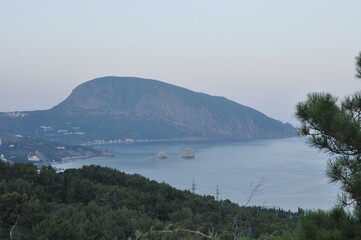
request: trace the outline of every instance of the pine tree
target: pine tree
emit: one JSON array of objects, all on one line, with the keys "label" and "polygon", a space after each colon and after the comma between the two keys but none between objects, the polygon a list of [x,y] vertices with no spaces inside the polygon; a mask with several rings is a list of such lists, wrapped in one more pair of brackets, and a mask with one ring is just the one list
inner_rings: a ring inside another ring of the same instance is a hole
[{"label": "pine tree", "polygon": [[361,80],[361,51],[358,56],[354,59],[356,59],[356,72],[355,76],[356,78],[360,78]]},{"label": "pine tree", "polygon": [[[309,143],[314,147],[324,151],[330,154],[326,173],[331,182],[340,184],[341,189],[340,202],[344,205],[351,205],[361,213],[361,90],[339,102],[338,104],[338,98],[328,93],[313,93],[309,94],[307,100],[296,105],[296,118],[300,121],[301,125],[299,129],[300,135],[306,137]],[[356,77],[361,79],[361,51],[356,58]]]}]

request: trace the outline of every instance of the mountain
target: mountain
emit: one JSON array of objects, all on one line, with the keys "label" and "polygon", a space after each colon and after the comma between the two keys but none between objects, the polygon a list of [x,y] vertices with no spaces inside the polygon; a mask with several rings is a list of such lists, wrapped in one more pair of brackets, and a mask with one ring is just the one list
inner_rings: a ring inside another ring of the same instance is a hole
[{"label": "mountain", "polygon": [[108,140],[115,139],[173,139],[177,140],[188,139],[237,139],[260,138],[277,138],[295,136],[296,132],[292,126],[270,118],[260,112],[222,97],[218,97],[196,92],[169,84],[154,80],[131,77],[103,77],[86,82],[76,87],[68,98],[50,110],[13,113],[4,113],[0,115],[0,129],[11,131],[20,134],[35,134],[58,140],[75,141],[81,142],[102,139]]}]

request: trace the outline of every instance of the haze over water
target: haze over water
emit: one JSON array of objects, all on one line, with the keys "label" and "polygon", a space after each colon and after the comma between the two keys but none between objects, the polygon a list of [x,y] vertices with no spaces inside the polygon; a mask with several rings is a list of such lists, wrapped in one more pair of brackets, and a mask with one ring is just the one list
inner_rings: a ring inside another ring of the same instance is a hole
[{"label": "haze over water", "polygon": [[[194,142],[172,143],[143,143],[108,145],[101,145],[96,148],[111,148],[115,150],[115,157],[102,157],[87,159],[79,159],[53,164],[54,167],[65,168],[79,168],[84,165],[94,164],[118,169],[127,173],[136,173],[157,181],[167,183],[179,189],[191,189],[193,179],[196,185],[195,193],[215,196],[217,185],[220,192],[219,199],[229,199],[242,205],[246,204],[251,185],[255,186],[262,179],[263,183],[258,194],[253,197],[249,205],[258,205],[296,211],[298,206],[305,209],[328,209],[335,205],[338,187],[329,183],[325,173],[328,156],[309,147],[301,138],[289,138],[285,139],[248,140],[228,142]],[[196,158],[187,160],[181,158],[181,153],[185,147],[190,147],[195,150]],[[167,151],[168,159],[159,159],[154,156],[160,151]]]}]

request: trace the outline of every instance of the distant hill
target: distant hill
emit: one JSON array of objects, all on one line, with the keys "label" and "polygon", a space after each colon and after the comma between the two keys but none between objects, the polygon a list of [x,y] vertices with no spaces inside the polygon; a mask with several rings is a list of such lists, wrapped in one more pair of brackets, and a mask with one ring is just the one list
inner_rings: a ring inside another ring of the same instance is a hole
[{"label": "distant hill", "polygon": [[196,92],[169,84],[154,80],[131,77],[103,77],[86,82],[76,87],[68,98],[50,110],[0,114],[0,129],[15,134],[26,134],[42,136],[52,139],[79,142],[84,142],[93,140],[132,139],[172,139],[176,140],[195,139],[237,139],[260,138],[278,138],[296,136],[296,131],[292,126],[270,118],[260,112],[222,97],[218,97]]}]

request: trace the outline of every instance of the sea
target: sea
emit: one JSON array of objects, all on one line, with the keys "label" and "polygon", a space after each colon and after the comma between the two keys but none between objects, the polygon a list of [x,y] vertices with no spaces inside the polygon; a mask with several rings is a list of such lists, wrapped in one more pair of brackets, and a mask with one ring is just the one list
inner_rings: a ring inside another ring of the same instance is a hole
[{"label": "sea", "polygon": [[[54,167],[63,169],[76,168],[93,164],[114,168],[129,174],[139,174],[153,180],[166,183],[178,189],[193,191],[197,194],[204,195],[210,195],[219,200],[229,200],[243,206],[258,206],[295,211],[299,208],[311,210],[321,209],[326,210],[331,208],[337,204],[337,194],[339,190],[339,186],[329,182],[325,172],[329,155],[312,148],[302,138],[294,137],[281,139],[265,139],[230,141],[171,142],[142,142],[100,145],[94,145],[98,149],[112,149],[116,152],[114,157],[101,157],[82,159],[74,159],[52,163]],[[180,156],[185,148],[194,149],[195,157],[191,159],[184,159]],[[160,159],[155,156],[161,151],[165,151],[168,157],[164,159]]]}]

